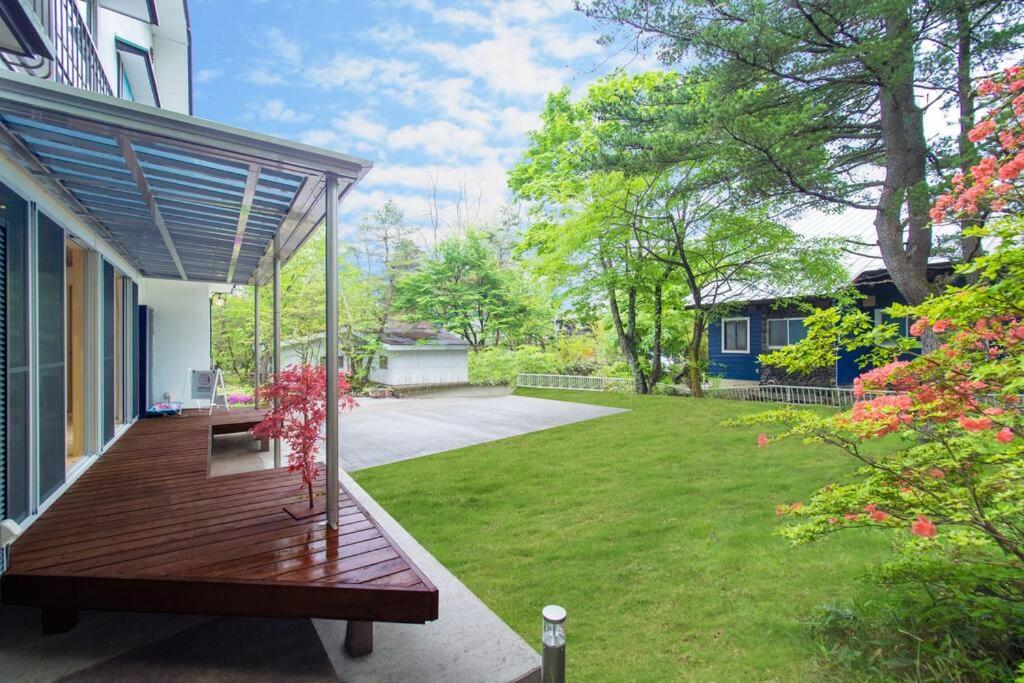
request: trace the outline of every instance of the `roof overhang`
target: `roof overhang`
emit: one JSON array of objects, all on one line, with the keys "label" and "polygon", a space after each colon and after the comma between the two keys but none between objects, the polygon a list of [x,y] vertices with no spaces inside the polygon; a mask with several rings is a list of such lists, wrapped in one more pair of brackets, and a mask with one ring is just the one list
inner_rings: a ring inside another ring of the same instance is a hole
[{"label": "roof overhang", "polygon": [[324,220],[326,176],[337,176],[341,198],[372,168],[369,161],[149,106],[92,93],[13,72],[0,72],[0,144],[118,250],[145,277],[238,284],[260,284],[272,277],[275,236],[278,257],[286,262]]},{"label": "roof overhang", "polygon": [[470,347],[469,344],[391,344],[385,343],[381,345],[383,349],[390,351],[403,352],[407,351],[414,352],[439,351],[468,351]]}]

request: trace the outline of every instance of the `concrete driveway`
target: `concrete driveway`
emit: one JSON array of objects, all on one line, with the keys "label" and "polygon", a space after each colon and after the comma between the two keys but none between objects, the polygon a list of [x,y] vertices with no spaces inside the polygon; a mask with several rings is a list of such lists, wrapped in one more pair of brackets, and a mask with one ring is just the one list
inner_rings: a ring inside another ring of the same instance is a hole
[{"label": "concrete driveway", "polygon": [[[401,399],[377,399],[361,398],[359,408],[341,415],[341,461],[344,470],[351,471],[431,454],[623,412],[619,409],[587,404],[510,395],[505,387],[472,387]],[[250,439],[244,435],[218,436],[210,473],[216,475],[272,467],[270,453],[257,453]]]},{"label": "concrete driveway", "polygon": [[351,471],[495,440],[622,412],[621,409],[585,404],[509,395],[504,386],[456,390],[406,399],[361,400],[359,409],[341,416],[342,469]]}]

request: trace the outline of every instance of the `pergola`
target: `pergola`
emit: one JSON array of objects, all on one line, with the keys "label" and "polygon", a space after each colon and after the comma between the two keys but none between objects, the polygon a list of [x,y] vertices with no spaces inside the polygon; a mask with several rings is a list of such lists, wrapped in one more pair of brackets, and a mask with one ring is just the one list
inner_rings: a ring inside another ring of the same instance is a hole
[{"label": "pergola", "polygon": [[[337,377],[338,309],[338,203],[372,167],[369,161],[107,96],[98,95],[14,72],[0,72],[0,143],[69,208],[116,249],[122,257],[145,277],[254,286],[258,318],[258,287],[272,281],[274,292],[274,369],[280,369],[280,269],[321,223],[326,227],[326,376]],[[332,528],[338,527],[339,475],[338,411],[327,411],[327,517]],[[337,382],[327,381],[327,403],[337,405]],[[280,466],[281,446],[275,443],[275,465]],[[259,350],[259,325],[253,351]]]}]

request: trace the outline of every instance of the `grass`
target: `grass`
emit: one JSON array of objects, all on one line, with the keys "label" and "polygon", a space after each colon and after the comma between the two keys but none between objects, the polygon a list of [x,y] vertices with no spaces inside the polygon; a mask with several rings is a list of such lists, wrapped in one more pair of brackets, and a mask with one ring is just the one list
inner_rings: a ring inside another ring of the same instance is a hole
[{"label": "grass", "polygon": [[858,530],[817,544],[793,548],[776,534],[775,504],[807,499],[813,489],[850,473],[853,465],[821,447],[786,442],[762,451],[755,447],[756,429],[720,426],[736,414],[759,411],[765,407],[729,401],[522,389],[517,394],[629,408],[630,412],[357,472],[354,477],[444,564],[528,642],[539,648],[540,609],[553,602],[568,609],[568,675],[573,680],[803,680],[822,676],[814,641],[801,619],[812,607],[868,590],[860,580],[866,567],[881,557],[887,548],[884,537]]}]

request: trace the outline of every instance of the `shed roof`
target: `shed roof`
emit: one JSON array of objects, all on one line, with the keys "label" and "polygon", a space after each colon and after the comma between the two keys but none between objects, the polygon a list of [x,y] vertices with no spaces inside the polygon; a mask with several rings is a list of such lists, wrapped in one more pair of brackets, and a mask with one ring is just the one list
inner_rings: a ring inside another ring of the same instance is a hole
[{"label": "shed roof", "polygon": [[394,347],[409,346],[436,346],[456,348],[468,347],[468,343],[462,338],[432,323],[425,321],[411,323],[404,323],[398,322],[389,324],[380,340],[385,345]]},{"label": "shed roof", "polygon": [[145,105],[93,93],[14,72],[0,71],[0,144],[116,248],[133,267],[147,277],[240,284],[265,282],[272,274],[273,240],[278,237],[277,254],[286,262],[324,219],[326,177],[336,175],[342,197],[372,168],[369,161]]}]

